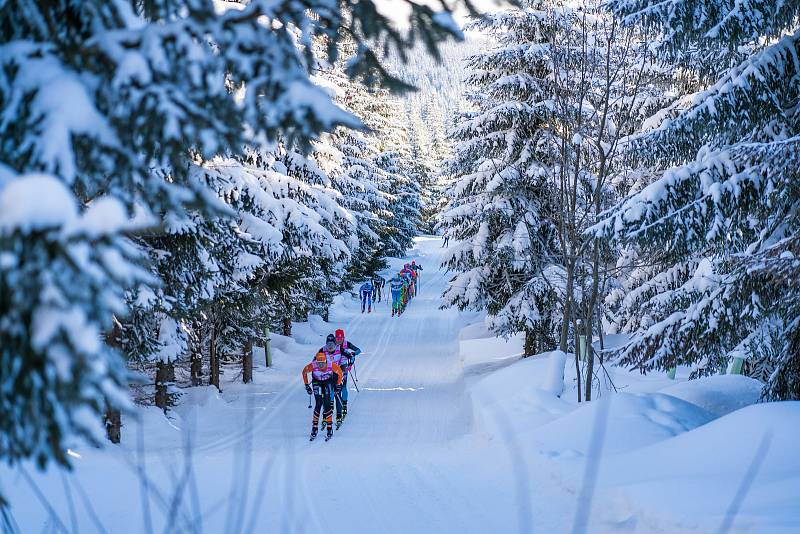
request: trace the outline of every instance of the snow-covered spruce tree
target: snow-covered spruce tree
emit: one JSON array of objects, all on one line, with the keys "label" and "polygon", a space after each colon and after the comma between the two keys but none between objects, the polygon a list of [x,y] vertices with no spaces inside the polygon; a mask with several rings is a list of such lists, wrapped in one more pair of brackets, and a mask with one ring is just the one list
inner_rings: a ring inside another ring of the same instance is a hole
[{"label": "snow-covered spruce tree", "polygon": [[413,156],[408,131],[405,127],[406,117],[405,103],[399,98],[388,94],[378,94],[372,109],[372,115],[381,118],[380,128],[375,130],[378,154],[375,158],[376,163],[389,177],[389,191],[392,197],[389,209],[391,213],[388,223],[388,231],[384,239],[387,256],[402,257],[413,243],[413,239],[420,231],[431,230],[423,227],[422,218],[423,199],[424,195],[422,184],[423,176],[417,159]]},{"label": "snow-covered spruce tree", "polygon": [[343,289],[347,266],[351,258],[351,251],[357,249],[356,219],[341,203],[341,194],[334,190],[331,180],[316,164],[313,159],[283,148],[275,156],[277,160],[271,167],[295,181],[296,187],[287,187],[287,192],[308,211],[300,212],[311,218],[303,223],[292,221],[290,211],[285,212],[286,228],[291,228],[291,232],[284,231],[285,239],[284,254],[260,273],[260,278],[265,285],[268,298],[279,304],[279,315],[268,314],[269,320],[273,325],[278,318],[284,325],[291,325],[290,320],[306,320],[309,313],[317,313],[326,318],[328,308],[334,296]]},{"label": "snow-covered spruce tree", "polygon": [[[349,63],[349,72],[370,82],[404,86],[381,67],[374,49],[406,49],[418,34],[433,48],[444,37],[458,34],[449,16],[435,16],[429,7],[412,4],[413,33],[396,32],[369,0],[336,3],[253,0],[234,9],[220,9],[210,0],[156,0],[141,2],[59,0],[45,3],[7,2],[0,13],[0,101],[4,112],[0,125],[0,195],[10,202],[42,172],[52,177],[40,195],[68,193],[60,204],[63,217],[38,225],[35,214],[4,222],[0,256],[3,260],[0,314],[0,359],[3,400],[0,418],[8,427],[0,454],[7,461],[34,455],[43,466],[50,458],[66,464],[64,437],[69,433],[86,434],[87,415],[101,413],[105,403],[122,406],[122,366],[114,348],[90,341],[128,311],[117,299],[122,289],[137,291],[135,252],[118,236],[124,225],[108,223],[103,231],[70,233],[61,227],[89,216],[92,205],[119,202],[127,211],[154,214],[176,229],[196,222],[196,216],[223,217],[206,183],[191,179],[191,163],[229,152],[238,153],[246,143],[275,139],[281,133],[299,146],[307,146],[315,135],[342,122],[343,115],[309,79],[314,36],[325,35],[334,45],[342,32],[357,42],[358,53]],[[45,311],[65,305],[66,326],[41,320]],[[23,279],[31,285],[23,296],[11,284]],[[29,363],[35,365],[22,381],[17,371]],[[164,295],[181,295],[177,288],[164,287]],[[71,385],[65,388],[51,383],[54,376]],[[70,273],[69,286],[56,280],[66,273]],[[48,303],[44,306],[30,295],[41,295]]]},{"label": "snow-covered spruce tree", "polygon": [[376,165],[387,173],[391,198],[390,208],[391,214],[387,222],[386,233],[383,239],[385,247],[385,256],[402,257],[413,244],[414,237],[418,235],[421,223],[421,194],[418,175],[412,162],[408,159],[407,154],[387,150],[379,154],[375,158]]},{"label": "snow-covered spruce tree", "polygon": [[546,279],[555,251],[555,229],[552,223],[554,190],[549,180],[557,149],[550,125],[550,100],[553,94],[548,53],[552,36],[545,11],[539,9],[541,2],[530,2],[527,7],[489,15],[475,25],[496,38],[497,45],[468,59],[468,65],[472,73],[467,78],[476,111],[466,115],[453,132],[455,156],[448,162],[448,171],[455,179],[449,193],[453,200],[443,215],[444,225],[460,242],[445,258],[445,265],[455,274],[444,294],[445,306],[488,310],[492,329],[500,335],[525,332],[525,355],[531,355],[553,344],[558,325],[552,306],[552,292]]},{"label": "snow-covered spruce tree", "polygon": [[346,279],[348,285],[367,277],[385,267],[386,245],[384,241],[389,233],[388,221],[393,214],[388,210],[393,197],[389,193],[389,175],[375,162],[379,153],[377,137],[386,124],[382,116],[374,112],[377,95],[362,85],[347,80],[344,70],[340,65],[321,66],[320,81],[331,88],[336,101],[360,120],[368,130],[362,131],[350,128],[339,128],[315,146],[314,159],[330,179],[332,188],[341,194],[339,202],[355,217],[356,227],[357,247],[351,249],[351,261]]},{"label": "snow-covered spruce tree", "polygon": [[[445,188],[438,183],[444,161],[452,155],[451,140],[446,137],[446,130],[444,122],[444,111],[435,106],[441,103],[431,99],[423,109],[416,108],[417,100],[406,100],[402,107],[399,105],[392,109],[393,124],[398,125],[403,124],[402,137],[395,144],[394,150],[401,156],[403,175],[412,183],[411,187],[419,190],[419,220],[417,224],[420,232],[433,234],[440,213],[446,202],[442,202]],[[428,108],[437,110],[428,113]]]},{"label": "snow-covered spruce tree", "polygon": [[367,138],[358,132],[350,131],[341,131],[335,136],[338,147],[342,154],[342,172],[332,174],[334,187],[343,194],[343,205],[353,212],[357,221],[357,234],[359,238],[359,247],[354,253],[348,272],[348,277],[351,282],[361,280],[386,266],[384,237],[388,232],[388,220],[392,215],[388,208],[392,199],[388,192],[390,187],[387,174],[374,162],[377,153]]},{"label": "snow-covered spruce tree", "polygon": [[697,375],[724,370],[733,357],[773,353],[763,340],[779,339],[782,347],[763,393],[771,399],[800,398],[800,300],[795,289],[800,274],[797,176],[799,147],[797,101],[798,52],[800,3],[757,1],[735,3],[704,1],[697,3],[614,0],[609,5],[629,23],[640,23],[664,31],[663,56],[668,58],[689,47],[714,48],[722,44],[753,52],[704,90],[693,95],[689,108],[636,140],[638,151],[666,171],[654,182],[625,200],[593,230],[594,235],[636,245],[665,263],[664,277],[676,266],[687,265],[691,270],[674,278],[678,282],[657,292],[648,303],[651,324],[643,324],[637,337],[622,351],[622,362],[645,370],[669,368],[681,364],[693,365]]},{"label": "snow-covered spruce tree", "polygon": [[[351,215],[337,203],[336,192],[318,183],[324,177],[311,162],[298,153],[282,150],[267,152],[251,150],[244,162],[234,158],[217,158],[196,168],[230,210],[237,214],[231,219],[221,219],[231,233],[217,237],[206,261],[221,283],[207,282],[208,292],[185,321],[201,329],[197,338],[204,340],[211,358],[211,383],[219,387],[219,363],[225,359],[247,362],[254,341],[263,341],[267,329],[278,321],[304,319],[310,311],[331,301],[338,281],[342,279],[349,254],[344,238],[354,230]],[[248,376],[249,367],[245,364],[244,377]]]},{"label": "snow-covered spruce tree", "polygon": [[97,414],[103,413],[107,402],[126,407],[124,391],[127,381],[124,361],[110,355],[101,334],[110,327],[113,315],[125,311],[124,289],[150,280],[147,271],[137,265],[142,259],[141,254],[123,234],[133,230],[123,204],[110,197],[97,197],[82,213],[74,196],[59,179],[45,174],[16,176],[5,168],[0,183],[0,454],[9,463],[32,457],[42,468],[50,460],[67,465],[67,446],[79,437],[98,444],[103,434]]}]

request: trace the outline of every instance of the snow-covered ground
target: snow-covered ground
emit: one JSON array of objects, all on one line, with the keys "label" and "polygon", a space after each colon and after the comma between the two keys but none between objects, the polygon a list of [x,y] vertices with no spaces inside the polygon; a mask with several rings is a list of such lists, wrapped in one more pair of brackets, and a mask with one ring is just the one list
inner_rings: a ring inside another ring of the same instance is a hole
[{"label": "snow-covered ground", "polygon": [[[662,375],[642,376],[611,367],[608,375],[620,393],[605,393],[597,403],[576,403],[574,362],[557,352],[522,360],[520,339],[498,340],[487,333],[478,314],[438,309],[448,275],[439,270],[440,239],[420,238],[410,255],[424,266],[420,293],[402,317],[392,319],[386,302],[379,303],[375,312],[362,315],[354,297],[340,296],[327,324],[316,318],[295,326],[292,338],[273,336],[274,367],[266,369],[261,351],[253,384],[242,385],[229,368],[221,394],[211,387],[188,389],[168,420],[157,408],[141,409],[139,421],[125,420],[122,445],[96,450],[85,446],[74,451],[74,472],[0,468],[0,492],[9,498],[20,531],[199,532],[624,532],[800,532],[800,402],[756,404],[760,384],[741,376],[719,376],[691,382],[679,371],[677,381]],[[359,392],[351,385],[349,418],[331,442],[308,442],[311,414],[299,373],[326,335],[339,326],[364,351],[357,363]]]}]

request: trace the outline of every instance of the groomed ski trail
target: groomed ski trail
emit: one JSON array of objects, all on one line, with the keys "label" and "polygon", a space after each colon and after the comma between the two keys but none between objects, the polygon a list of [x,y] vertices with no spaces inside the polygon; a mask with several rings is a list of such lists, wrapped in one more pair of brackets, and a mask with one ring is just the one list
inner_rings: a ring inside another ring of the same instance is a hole
[{"label": "groomed ski trail", "polygon": [[[307,441],[311,415],[299,376],[282,390],[267,414],[258,414],[253,437],[255,455],[264,454],[266,459],[256,464],[271,466],[262,500],[255,498],[251,506],[258,509],[258,524],[280,532],[485,532],[499,529],[503,532],[566,531],[569,525],[551,524],[552,511],[574,501],[574,495],[566,497],[550,488],[539,497],[536,491],[520,494],[519,459],[508,455],[506,446],[473,434],[473,419],[458,347],[458,333],[463,324],[459,311],[438,309],[449,275],[439,269],[442,251],[440,238],[420,238],[407,258],[394,261],[384,275],[388,277],[413,258],[424,267],[419,291],[402,316],[393,318],[384,298],[370,314],[360,312],[360,303],[354,298],[331,310],[330,329],[345,328],[347,338],[364,350],[356,365],[360,393],[349,380],[350,399],[347,419],[331,441]],[[548,520],[534,521],[535,510],[548,511]],[[235,447],[235,439],[219,443]]]}]

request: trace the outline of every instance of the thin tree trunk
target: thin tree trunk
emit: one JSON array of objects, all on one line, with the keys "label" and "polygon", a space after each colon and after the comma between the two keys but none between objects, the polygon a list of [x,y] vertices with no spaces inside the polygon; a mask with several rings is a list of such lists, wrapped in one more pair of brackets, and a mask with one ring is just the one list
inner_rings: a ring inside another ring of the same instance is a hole
[{"label": "thin tree trunk", "polygon": [[[195,338],[190,341],[190,366],[191,382],[192,386],[198,386],[202,385],[202,361],[203,357],[202,352],[202,346],[199,340]],[[195,334],[199,331],[196,326],[192,329]]]},{"label": "thin tree trunk", "polygon": [[585,334],[587,338],[587,373],[586,392],[585,397],[587,401],[591,401],[592,393],[591,389],[594,369],[594,356],[592,346],[592,341],[595,310],[599,297],[600,274],[599,271],[600,258],[599,241],[595,240],[594,247],[592,273],[592,286],[591,297],[588,303],[585,316]]},{"label": "thin tree trunk", "polygon": [[[601,364],[603,363],[602,352],[605,348],[604,343],[604,332],[602,320],[602,316],[600,304],[598,302],[597,309],[597,328],[599,340],[599,346],[601,353],[599,356],[599,360]],[[605,294],[605,282],[604,284],[603,294]]]},{"label": "thin tree trunk", "polygon": [[118,410],[111,407],[110,405],[106,404],[106,410],[104,416],[104,420],[106,429],[107,439],[113,443],[118,444],[121,442],[121,412]]},{"label": "thin tree trunk", "polygon": [[582,384],[580,368],[579,361],[580,357],[579,336],[577,322],[573,317],[573,329],[574,345],[575,361],[577,381],[577,399],[578,403],[582,402]]},{"label": "thin tree trunk", "polygon": [[574,278],[574,263],[569,261],[566,267],[567,273],[567,277],[565,293],[565,299],[563,313],[563,318],[559,348],[562,352],[566,353],[568,348],[567,346],[569,326],[571,313],[572,297]]},{"label": "thin tree trunk", "polygon": [[287,316],[283,318],[283,335],[287,337],[290,337],[292,333],[292,318],[289,316]]},{"label": "thin tree trunk", "polygon": [[584,397],[586,401],[591,401],[592,397],[592,391],[594,367],[594,357],[592,341],[593,321],[593,313],[589,310],[584,321],[584,335],[586,340],[587,365]]},{"label": "thin tree trunk", "polygon": [[[104,415],[104,420],[106,431],[107,439],[113,443],[118,444],[121,442],[121,412],[106,401],[106,407]],[[115,318],[113,321],[111,330],[106,333],[105,340],[107,345],[119,349],[121,348],[120,337],[121,333],[120,324]]]},{"label": "thin tree trunk", "polygon": [[212,325],[211,331],[209,351],[210,363],[210,379],[209,384],[216,386],[219,391],[220,387],[220,367],[216,343],[216,327]]},{"label": "thin tree trunk", "polygon": [[248,339],[244,345],[243,362],[243,383],[251,383],[253,380],[253,344],[252,339]]},{"label": "thin tree trunk", "polygon": [[536,354],[536,345],[537,337],[534,330],[526,329],[524,332],[525,336],[524,343],[524,348],[523,357],[528,357]]},{"label": "thin tree trunk", "polygon": [[166,412],[170,404],[168,388],[174,381],[174,363],[159,361],[157,367],[155,385],[155,405]]}]

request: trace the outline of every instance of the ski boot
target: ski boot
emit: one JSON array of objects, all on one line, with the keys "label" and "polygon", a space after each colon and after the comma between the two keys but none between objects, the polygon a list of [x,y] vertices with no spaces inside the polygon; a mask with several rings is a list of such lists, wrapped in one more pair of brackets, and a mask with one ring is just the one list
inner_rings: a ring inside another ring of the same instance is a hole
[{"label": "ski boot", "polygon": [[343,422],[344,418],[343,415],[339,415],[336,419],[336,429],[338,430],[341,426]]},{"label": "ski boot", "polygon": [[318,432],[316,427],[312,429],[310,436],[309,441],[314,441],[314,440],[317,436]]},{"label": "ski boot", "polygon": [[327,432],[325,440],[326,441],[330,440],[333,436],[333,430],[332,425],[329,425],[327,429]]}]

